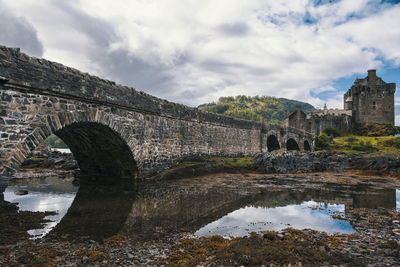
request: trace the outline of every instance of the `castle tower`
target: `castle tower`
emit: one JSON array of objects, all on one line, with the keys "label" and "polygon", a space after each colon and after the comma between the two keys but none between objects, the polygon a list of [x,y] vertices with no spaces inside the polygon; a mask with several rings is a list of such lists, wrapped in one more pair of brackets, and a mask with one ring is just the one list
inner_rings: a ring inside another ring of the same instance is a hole
[{"label": "castle tower", "polygon": [[363,123],[367,122],[382,123],[389,123],[394,125],[394,94],[396,90],[396,83],[385,83],[380,77],[376,76],[376,70],[368,70],[368,76],[362,79],[357,78],[352,86],[344,95],[344,110],[352,110],[352,118],[354,123]]}]

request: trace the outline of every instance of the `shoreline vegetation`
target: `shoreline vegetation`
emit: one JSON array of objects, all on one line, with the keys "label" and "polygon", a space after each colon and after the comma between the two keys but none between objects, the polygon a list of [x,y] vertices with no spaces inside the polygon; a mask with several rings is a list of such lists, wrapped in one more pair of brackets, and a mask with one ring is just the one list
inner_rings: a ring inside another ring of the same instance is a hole
[{"label": "shoreline vegetation", "polygon": [[399,127],[387,124],[366,123],[361,125],[357,125],[347,131],[341,132],[338,131],[334,128],[328,128],[322,133],[318,137],[316,145],[316,151],[328,151],[332,153],[355,153],[377,155],[400,157],[400,136],[394,136],[399,133]]}]

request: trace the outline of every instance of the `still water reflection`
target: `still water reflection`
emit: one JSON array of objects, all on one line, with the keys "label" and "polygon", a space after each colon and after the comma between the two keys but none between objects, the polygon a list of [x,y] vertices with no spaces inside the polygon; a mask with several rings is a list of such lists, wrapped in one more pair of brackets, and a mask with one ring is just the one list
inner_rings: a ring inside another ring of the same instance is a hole
[{"label": "still water reflection", "polygon": [[332,215],[344,214],[345,209],[344,205],[328,204],[326,205],[322,203],[313,201],[307,201],[300,204],[288,205],[283,207],[269,208],[250,206],[245,207],[232,212],[218,220],[211,223],[202,228],[195,233],[200,236],[209,236],[213,235],[232,236],[237,237],[246,235],[250,232],[258,232],[267,230],[276,231],[282,230],[289,227],[297,229],[304,229],[308,228],[319,231],[330,233],[341,233],[350,234],[355,232],[352,226],[347,221],[332,218]]},{"label": "still water reflection", "polygon": [[[200,235],[209,235],[218,234],[228,236],[242,236],[254,231],[279,230],[290,227],[300,229],[308,228],[329,233],[342,233],[349,234],[355,231],[347,221],[336,219],[332,215],[342,215],[343,217],[354,208],[395,208],[400,211],[400,189],[375,189],[335,185],[331,184],[312,189],[299,188],[293,185],[273,190],[268,186],[263,187],[253,186],[252,188],[232,187],[227,184],[208,184],[194,179],[188,180],[140,184],[136,190],[116,187],[92,187],[84,184],[79,189],[70,183],[48,180],[25,186],[9,186],[4,194],[7,201],[18,202],[21,210],[47,211],[58,211],[59,215],[49,218],[54,221],[41,230],[35,230],[30,233],[43,235],[53,230],[46,236],[50,238],[89,239],[100,240],[119,233],[125,234],[138,241],[157,239],[171,233],[190,232]],[[23,196],[14,196],[14,191],[21,188],[27,189],[30,194]]]},{"label": "still water reflection", "polygon": [[[57,177],[46,177],[48,178],[33,181],[27,185],[23,185],[17,184],[8,186],[3,194],[6,201],[18,203],[19,210],[24,211],[40,211],[38,212],[53,211],[58,214],[45,217],[51,222],[46,223],[43,229],[33,229],[27,232],[34,237],[42,237],[46,234],[57,224],[58,224],[67,212],[73,201],[78,190],[78,187],[74,186],[71,180],[61,179]],[[28,190],[28,195],[17,195],[14,193],[18,190]]]}]

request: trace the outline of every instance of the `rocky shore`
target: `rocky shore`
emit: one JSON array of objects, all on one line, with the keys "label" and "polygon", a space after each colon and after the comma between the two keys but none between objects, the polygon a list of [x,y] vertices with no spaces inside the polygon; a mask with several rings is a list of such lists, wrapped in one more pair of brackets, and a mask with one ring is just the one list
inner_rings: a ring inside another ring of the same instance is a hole
[{"label": "rocky shore", "polygon": [[[192,232],[171,232],[158,238],[139,241],[129,234],[122,232],[101,242],[91,240],[69,241],[47,237],[40,240],[27,240],[0,245],[0,265],[5,266],[25,265],[30,266],[193,266],[363,266],[400,266],[400,213],[395,209],[373,206],[375,201],[371,201],[361,206],[372,205],[368,208],[359,207],[357,203],[346,207],[346,213],[337,216],[351,224],[356,232],[352,234],[328,234],[307,229],[299,230],[288,228],[281,231],[271,231],[228,239],[217,236],[205,237],[195,237]],[[362,197],[374,193],[356,189],[368,186],[372,188],[400,188],[400,183],[392,178],[349,174],[334,172],[321,172],[309,174],[266,174],[248,173],[236,174],[228,173],[212,174],[200,177],[170,181],[173,185],[178,187],[190,185],[196,187],[204,186],[238,188],[250,192],[269,190],[277,191],[290,188],[300,192],[310,189],[319,189],[324,184],[329,185],[324,192],[328,194],[341,188],[356,188],[346,192]]]},{"label": "rocky shore", "polygon": [[[43,222],[45,214],[30,214],[16,213],[15,206],[9,206],[7,216],[2,216],[0,231],[0,266],[196,266],[400,266],[400,211],[392,206],[386,208],[381,195],[374,196],[372,189],[387,189],[400,188],[399,176],[399,161],[395,158],[376,155],[352,154],[340,155],[323,152],[304,153],[298,152],[280,152],[257,156],[254,164],[247,168],[231,168],[227,174],[206,160],[201,164],[180,166],[176,172],[169,170],[168,177],[191,174],[180,179],[164,180],[169,185],[186,188],[199,188],[207,185],[207,191],[214,187],[224,187],[254,194],[258,192],[286,190],[288,189],[300,192],[323,189],[321,196],[344,191],[344,204],[349,193],[356,196],[351,205],[346,203],[346,212],[334,217],[349,222],[355,231],[355,234],[328,234],[308,229],[296,230],[289,227],[280,231],[265,231],[261,233],[250,233],[244,237],[225,239],[219,236],[203,237],[194,236],[191,231],[168,231],[163,235],[141,241],[124,231],[102,241],[87,240],[69,241],[63,238],[46,237],[38,240],[29,240],[25,231],[32,226],[29,221],[35,221],[35,227]],[[354,169],[363,171],[355,175]],[[166,195],[167,202],[171,201]],[[158,230],[154,228],[155,235]],[[338,201],[342,201],[342,195]]]},{"label": "rocky shore", "polygon": [[258,155],[254,168],[266,173],[289,173],[293,172],[300,173],[314,172],[331,171],[343,171],[354,170],[367,171],[381,175],[400,176],[400,161],[397,157],[388,155],[360,153],[356,154],[339,154],[327,152],[313,152],[309,153],[293,151],[270,153]]},{"label": "rocky shore", "polygon": [[64,153],[57,151],[41,151],[32,155],[31,157],[24,161],[20,167],[21,172],[22,171],[34,169],[39,170],[41,169],[60,170],[68,171],[75,170],[79,167],[72,153]]}]

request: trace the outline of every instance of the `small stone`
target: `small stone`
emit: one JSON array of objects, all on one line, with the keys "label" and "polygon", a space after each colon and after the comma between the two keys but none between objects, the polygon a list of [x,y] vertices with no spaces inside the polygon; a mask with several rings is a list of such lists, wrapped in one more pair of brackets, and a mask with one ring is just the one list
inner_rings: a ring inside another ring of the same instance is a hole
[{"label": "small stone", "polygon": [[273,240],[274,240],[276,236],[272,233],[264,233],[263,237],[272,241]]},{"label": "small stone", "polygon": [[41,264],[46,264],[47,262],[47,260],[43,258],[42,258],[38,260],[37,263],[38,264],[43,265]]},{"label": "small stone", "polygon": [[393,229],[392,232],[397,235],[400,235],[400,229]]},{"label": "small stone", "polygon": [[28,190],[23,189],[20,189],[13,192],[15,193],[13,194],[18,195],[27,195],[28,194]]},{"label": "small stone", "polygon": [[6,120],[6,123],[9,125],[16,125],[17,124],[16,120]]}]

